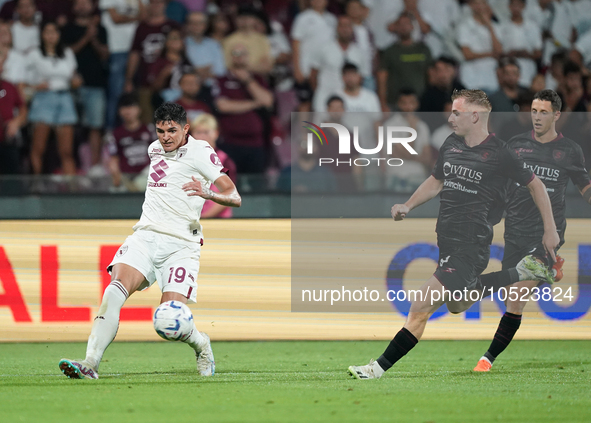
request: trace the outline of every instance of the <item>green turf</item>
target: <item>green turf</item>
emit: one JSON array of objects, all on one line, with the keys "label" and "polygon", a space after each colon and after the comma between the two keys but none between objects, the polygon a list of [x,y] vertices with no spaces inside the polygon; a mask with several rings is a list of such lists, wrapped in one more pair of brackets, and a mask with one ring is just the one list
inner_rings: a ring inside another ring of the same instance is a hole
[{"label": "green turf", "polygon": [[179,422],[220,422],[307,421],[336,422],[352,421],[433,422],[537,422],[565,423],[591,422],[591,342],[575,341],[516,341],[498,360],[490,374],[476,374],[470,371],[489,343],[480,341],[424,341],[380,380],[358,381],[349,377],[345,370],[349,364],[364,364],[372,357],[376,358],[388,343],[381,342],[214,342],[217,365],[216,376],[204,379],[196,374],[194,358],[188,346],[180,343],[113,343],[107,352],[100,370],[100,380],[70,380],[60,374],[57,364],[61,357],[78,358],[86,347],[82,344],[0,344],[0,422],[97,422],[106,423],[128,421],[174,423]]}]

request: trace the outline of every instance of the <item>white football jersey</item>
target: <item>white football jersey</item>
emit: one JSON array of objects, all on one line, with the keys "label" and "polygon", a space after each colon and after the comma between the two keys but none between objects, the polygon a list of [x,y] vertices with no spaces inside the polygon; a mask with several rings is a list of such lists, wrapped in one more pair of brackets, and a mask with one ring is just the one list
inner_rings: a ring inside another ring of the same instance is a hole
[{"label": "white football jersey", "polygon": [[182,190],[183,185],[192,181],[193,176],[201,182],[203,186],[209,188],[214,181],[223,174],[223,165],[212,147],[206,141],[198,140],[190,136],[186,144],[171,152],[165,153],[158,139],[149,146],[150,167],[147,187],[140,220],[133,228],[135,230],[149,230],[177,237],[189,241],[200,242],[203,238],[202,228],[199,222],[201,211],[206,199],[199,196],[188,196],[188,192]]}]

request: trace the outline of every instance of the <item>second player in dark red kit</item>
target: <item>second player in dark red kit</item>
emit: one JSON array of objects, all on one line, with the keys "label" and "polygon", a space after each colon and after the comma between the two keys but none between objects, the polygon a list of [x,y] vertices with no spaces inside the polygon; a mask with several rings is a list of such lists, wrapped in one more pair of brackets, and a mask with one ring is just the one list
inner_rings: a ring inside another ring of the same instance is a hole
[{"label": "second player in dark red kit", "polygon": [[[556,123],[559,118],[562,103],[557,93],[551,90],[543,90],[536,94],[533,101],[531,114],[534,130],[513,137],[507,145],[523,159],[527,168],[534,172],[545,185],[552,205],[553,214],[560,241],[559,247],[563,245],[566,226],[565,211],[565,195],[569,178],[579,190],[587,202],[591,201],[591,188],[589,174],[586,170],[583,153],[579,145],[556,131]],[[554,265],[557,279],[561,277],[563,260],[558,257],[555,264],[542,246],[543,224],[541,216],[526,188],[518,183],[510,183],[508,190],[506,207],[507,215],[505,221],[505,249],[502,263],[503,269],[513,268],[523,257],[531,254],[549,266]],[[529,301],[529,293],[538,285],[538,281],[521,281],[508,288],[513,295],[507,295],[506,311],[502,318],[489,349],[479,361],[474,371],[489,371],[498,355],[507,347],[520,326],[524,308]]]}]

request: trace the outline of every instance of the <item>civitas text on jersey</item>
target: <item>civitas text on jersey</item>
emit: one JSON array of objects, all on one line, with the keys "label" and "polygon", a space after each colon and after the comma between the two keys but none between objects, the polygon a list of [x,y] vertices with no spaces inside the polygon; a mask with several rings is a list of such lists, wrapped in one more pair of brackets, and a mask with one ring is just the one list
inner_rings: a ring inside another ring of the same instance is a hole
[{"label": "civitas text on jersey", "polygon": [[458,177],[461,179],[470,180],[476,182],[482,181],[482,172],[477,171],[468,167],[461,165],[452,164],[449,162],[445,162],[443,166],[443,172],[446,177],[450,176],[450,175]]},{"label": "civitas text on jersey", "polygon": [[554,178],[560,178],[560,170],[555,168],[547,167],[536,165],[529,165],[524,162],[524,167],[529,169],[539,177]]},{"label": "civitas text on jersey", "polygon": [[[319,156],[319,166],[331,164],[338,166],[402,166],[404,162],[399,158],[386,158],[393,154],[394,146],[398,144],[405,148],[408,153],[414,155],[419,155],[410,144],[417,139],[417,133],[415,129],[410,127],[389,126],[387,127],[380,126],[378,129],[378,135],[377,146],[370,148],[361,147],[359,139],[359,129],[356,125],[353,129],[353,137],[344,125],[333,123],[322,123],[320,127],[334,128],[338,135],[338,155],[332,157],[327,157],[321,152],[326,148],[325,144],[315,149],[313,135],[310,133],[307,134],[307,154],[315,154]],[[358,157],[354,159],[337,156],[340,155],[350,155],[353,147],[358,156],[387,156],[385,157]],[[382,151],[386,146],[386,154],[384,155]],[[398,136],[402,134],[407,136]]]}]

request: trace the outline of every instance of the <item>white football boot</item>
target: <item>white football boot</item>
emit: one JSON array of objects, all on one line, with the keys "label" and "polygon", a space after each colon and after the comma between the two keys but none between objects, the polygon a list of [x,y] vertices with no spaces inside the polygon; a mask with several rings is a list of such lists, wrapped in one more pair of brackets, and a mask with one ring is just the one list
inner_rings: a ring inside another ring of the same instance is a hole
[{"label": "white football boot", "polygon": [[348,370],[349,374],[357,379],[361,380],[370,379],[378,379],[386,372],[379,366],[378,362],[371,359],[368,365],[360,366],[349,366]]},{"label": "white football boot", "polygon": [[59,367],[62,372],[69,378],[76,379],[82,379],[86,378],[93,379],[99,379],[98,372],[89,365],[89,364],[82,360],[81,361],[77,361],[66,359],[62,359],[59,363]]},{"label": "white football boot", "polygon": [[197,368],[201,376],[213,376],[215,373],[215,362],[210,340],[209,336],[205,333],[201,332],[201,335],[206,339],[207,343],[206,345],[197,356]]}]

